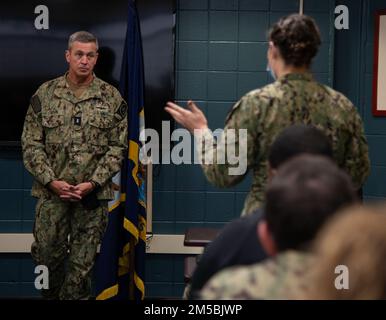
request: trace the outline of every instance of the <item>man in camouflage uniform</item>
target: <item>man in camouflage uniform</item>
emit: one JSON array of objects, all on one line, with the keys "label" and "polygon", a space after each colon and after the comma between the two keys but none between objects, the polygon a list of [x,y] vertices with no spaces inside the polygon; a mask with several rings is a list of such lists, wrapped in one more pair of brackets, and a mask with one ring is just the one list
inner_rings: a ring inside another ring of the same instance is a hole
[{"label": "man in camouflage uniform", "polygon": [[32,255],[37,264],[48,266],[49,272],[49,289],[42,289],[43,296],[50,299],[89,299],[91,287],[91,271],[93,267],[97,249],[107,225],[107,202],[113,198],[112,177],[119,171],[127,144],[127,106],[118,91],[113,87],[95,76],[93,71],[98,55],[98,40],[89,32],[79,31],[70,36],[66,58],[70,69],[65,75],[42,84],[33,96],[26,115],[22,137],[22,144],[24,164],[35,179],[31,194],[38,198],[34,231],[34,242],[31,248]]},{"label": "man in camouflage uniform", "polygon": [[[252,172],[253,178],[251,189],[245,201],[243,214],[250,214],[260,207],[263,200],[263,194],[267,180],[268,157],[269,148],[279,133],[285,128],[293,124],[301,124],[312,125],[320,129],[330,138],[333,148],[335,161],[351,176],[357,189],[361,188],[369,174],[370,169],[367,144],[361,119],[355,107],[344,95],[330,88],[315,81],[309,71],[309,66],[320,42],[320,35],[312,19],[306,16],[293,15],[279,21],[273,29],[285,28],[280,25],[295,25],[295,21],[301,21],[300,25],[313,25],[312,29],[303,31],[306,35],[311,34],[314,38],[310,40],[301,38],[292,40],[299,42],[289,43],[290,48],[305,46],[313,40],[315,44],[309,51],[315,51],[307,60],[302,60],[303,52],[292,52],[287,56],[282,53],[280,42],[275,43],[276,39],[270,39],[268,53],[268,62],[277,81],[262,88],[249,92],[236,103],[227,117],[223,134],[216,142],[211,132],[208,128],[205,116],[202,112],[192,101],[188,102],[189,111],[171,102],[167,104],[166,111],[170,113],[176,121],[196,135],[197,143],[197,148],[203,159],[209,154],[214,156],[213,163],[206,164],[204,159],[202,167],[208,180],[213,184],[219,187],[229,187],[237,184],[244,178],[247,172],[237,175],[229,175],[229,169],[236,166],[226,162],[222,164],[216,158],[224,159],[227,152],[227,148],[232,145],[235,150],[240,150],[241,146],[246,146],[247,159],[241,158]],[[242,139],[237,133],[239,129],[247,129],[246,139]],[[229,128],[236,130],[236,136],[228,135]],[[300,57],[296,60],[292,60],[296,53]],[[295,49],[286,48],[287,52]]]},{"label": "man in camouflage uniform", "polygon": [[308,286],[302,279],[308,268],[312,267],[313,257],[308,250],[311,243],[322,226],[342,207],[353,204],[356,200],[356,193],[349,176],[341,170],[329,159],[321,156],[309,155],[303,155],[293,158],[281,166],[269,186],[266,193],[266,205],[264,218],[259,222],[257,231],[260,242],[267,254],[272,257],[262,262],[248,266],[228,268],[214,276],[203,288],[200,297],[204,299],[288,299],[303,295]]}]

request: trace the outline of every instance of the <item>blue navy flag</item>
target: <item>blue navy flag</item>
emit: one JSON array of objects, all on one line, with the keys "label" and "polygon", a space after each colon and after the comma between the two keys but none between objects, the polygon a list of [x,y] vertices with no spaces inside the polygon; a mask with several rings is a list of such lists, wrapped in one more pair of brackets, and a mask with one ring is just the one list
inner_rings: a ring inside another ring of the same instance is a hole
[{"label": "blue navy flag", "polygon": [[120,173],[112,179],[116,186],[115,199],[109,203],[109,223],[102,244],[96,267],[96,292],[98,300],[114,299],[119,300],[127,299],[138,300],[144,299],[145,291],[144,281],[146,238],[145,167],[139,160],[139,152],[142,144],[139,138],[140,130],[144,129],[144,84],[142,47],[138,16],[134,1],[129,0],[127,29],[122,64],[120,80],[120,91],[128,106],[128,150]]}]

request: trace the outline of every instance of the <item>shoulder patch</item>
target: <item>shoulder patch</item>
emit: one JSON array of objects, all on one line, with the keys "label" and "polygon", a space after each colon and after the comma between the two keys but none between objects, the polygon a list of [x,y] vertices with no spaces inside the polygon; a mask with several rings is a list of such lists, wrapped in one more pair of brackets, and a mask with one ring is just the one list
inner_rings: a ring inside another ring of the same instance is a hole
[{"label": "shoulder patch", "polygon": [[115,114],[118,119],[121,120],[125,118],[127,113],[127,107],[128,109],[126,102],[122,101],[121,104],[117,110]]},{"label": "shoulder patch", "polygon": [[36,94],[31,98],[30,103],[33,109],[36,114],[40,113],[41,109],[41,104],[39,96]]}]

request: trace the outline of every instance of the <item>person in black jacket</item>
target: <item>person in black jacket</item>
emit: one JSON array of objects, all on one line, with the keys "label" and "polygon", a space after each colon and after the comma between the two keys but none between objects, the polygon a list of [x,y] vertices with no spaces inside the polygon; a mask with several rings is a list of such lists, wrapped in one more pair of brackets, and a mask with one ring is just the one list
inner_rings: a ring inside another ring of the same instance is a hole
[{"label": "person in black jacket", "polygon": [[[257,229],[258,223],[263,215],[263,208],[260,208],[251,215],[237,219],[227,224],[219,234],[206,248],[204,252],[199,258],[196,269],[186,290],[184,296],[189,299],[197,298],[197,294],[211,277],[218,272],[231,266],[254,264],[268,258],[257,236]],[[320,130],[314,127],[305,125],[293,125],[283,130],[277,137],[272,145],[268,156],[269,168],[268,176],[270,180],[275,174],[280,165],[293,157],[303,153],[321,155],[333,159],[333,153],[330,140]]]}]

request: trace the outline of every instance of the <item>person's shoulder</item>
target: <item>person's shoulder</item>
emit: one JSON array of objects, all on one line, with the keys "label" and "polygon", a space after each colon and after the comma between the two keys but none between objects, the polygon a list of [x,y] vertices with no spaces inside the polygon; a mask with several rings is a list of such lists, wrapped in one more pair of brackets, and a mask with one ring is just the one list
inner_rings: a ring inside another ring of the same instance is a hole
[{"label": "person's shoulder", "polygon": [[250,279],[251,267],[237,266],[235,267],[231,267],[223,270],[213,276],[204,287],[200,294],[201,298],[206,299],[219,299],[236,298],[247,286]]},{"label": "person's shoulder", "polygon": [[298,250],[286,250],[277,255],[275,258],[276,261],[279,266],[283,265],[293,265],[302,264],[303,262],[308,260],[312,258],[312,254]]},{"label": "person's shoulder", "polygon": [[238,265],[247,265],[255,263],[259,260],[263,259],[264,255],[262,255],[257,236],[257,224],[260,218],[260,214],[252,214],[247,216],[235,219],[230,222],[223,228],[215,239],[207,246],[201,259],[201,263],[204,263],[217,271],[221,270],[228,267]]},{"label": "person's shoulder", "polygon": [[229,223],[224,229],[224,231],[228,229],[235,229],[240,230],[251,227],[251,225],[256,225],[259,218],[260,217],[259,214],[253,213],[252,214],[241,217],[234,220]]},{"label": "person's shoulder", "polygon": [[336,104],[345,109],[351,109],[355,108],[355,107],[348,97],[347,97],[342,93],[324,84],[319,83],[319,84],[325,91],[331,99],[332,102]]},{"label": "person's shoulder", "polygon": [[[308,267],[313,260],[313,256],[311,253],[294,250],[288,250],[278,254],[278,255],[266,262],[263,267],[265,270],[270,272],[275,278],[279,278],[286,282],[290,282],[293,280],[301,278],[306,272]],[[273,281],[275,283],[277,282]]]},{"label": "person's shoulder", "polygon": [[229,228],[232,228],[242,232],[255,227],[260,219],[262,215],[262,211],[260,209],[252,213],[241,217],[234,220],[229,224]]},{"label": "person's shoulder", "polygon": [[258,222],[261,216],[261,211],[259,210],[251,214],[235,219],[228,223],[226,225],[215,240],[223,244],[226,239],[230,239],[233,243],[238,242],[242,242],[245,237],[249,235],[248,231],[252,229],[255,230]]},{"label": "person's shoulder", "polygon": [[47,81],[40,85],[36,92],[36,94],[43,94],[50,90],[50,89],[54,89],[57,85],[63,81],[64,81],[64,77],[63,75]]},{"label": "person's shoulder", "polygon": [[250,91],[241,98],[245,105],[250,106],[257,108],[263,109],[269,107],[275,106],[275,101],[281,100],[285,96],[286,92],[283,87],[279,81],[275,81],[275,82],[268,84],[263,87]]},{"label": "person's shoulder", "polygon": [[292,290],[297,290],[301,280],[306,276],[309,269],[314,261],[314,257],[312,253],[295,250],[289,250],[279,254],[274,260],[275,267],[274,268],[276,276],[276,279],[282,279],[280,284],[277,280],[273,281],[274,286],[281,289],[287,296]]},{"label": "person's shoulder", "polygon": [[118,89],[112,85],[101,79],[97,77],[95,77],[94,81],[96,82],[96,86],[100,91],[102,96],[104,96],[108,98],[122,99],[121,95]]},{"label": "person's shoulder", "polygon": [[57,87],[65,82],[65,79],[63,75],[47,81],[40,85],[31,98],[30,103],[34,108],[35,112],[37,112],[41,110],[43,105],[48,105],[51,103],[54,96],[54,92]]},{"label": "person's shoulder", "polygon": [[210,279],[201,292],[201,297],[204,299],[257,299],[264,295],[264,288],[269,287],[268,284],[270,284],[275,276],[275,262],[270,259],[265,261],[246,266],[238,266],[227,268],[220,272]]},{"label": "person's shoulder", "polygon": [[252,115],[260,112],[260,110],[271,105],[272,97],[276,96],[274,93],[276,89],[276,84],[269,84],[267,86],[250,91],[243,95],[235,105],[231,109],[226,118],[226,124],[234,115],[238,118],[242,118],[253,119]]},{"label": "person's shoulder", "polygon": [[277,81],[274,82],[266,85],[260,88],[255,89],[248,92],[243,96],[243,99],[250,100],[257,100],[261,101],[268,100],[272,98],[277,96],[277,95],[281,90],[280,83]]},{"label": "person's shoulder", "polygon": [[250,274],[254,272],[254,268],[259,267],[257,263],[256,265],[248,266],[233,266],[225,269],[221,271],[211,279],[208,285],[223,284],[229,283],[232,286],[240,282],[240,280],[244,280],[248,279]]}]

